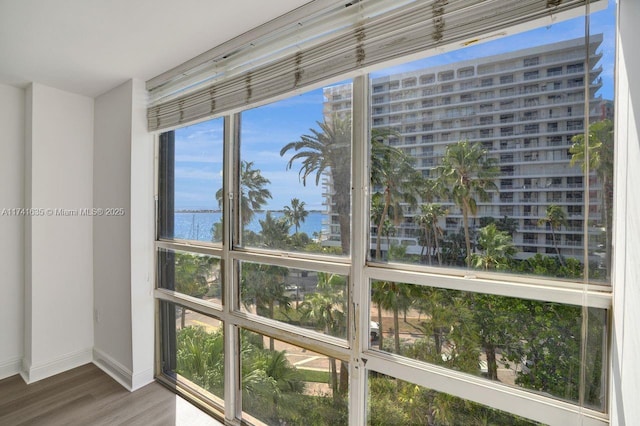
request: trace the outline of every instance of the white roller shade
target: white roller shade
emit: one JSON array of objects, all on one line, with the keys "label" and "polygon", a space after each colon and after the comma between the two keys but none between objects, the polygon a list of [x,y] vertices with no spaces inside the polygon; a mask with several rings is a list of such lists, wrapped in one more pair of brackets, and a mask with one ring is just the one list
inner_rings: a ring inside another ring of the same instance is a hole
[{"label": "white roller shade", "polygon": [[[184,67],[175,73],[161,76],[146,83],[153,103],[148,110],[148,127],[150,131],[166,129],[261,101],[353,71],[397,58],[456,43],[462,45],[472,43],[486,35],[500,35],[501,30],[512,28],[530,21],[543,19],[550,23],[584,12],[582,8],[588,0],[441,0],[401,2],[402,6],[389,9],[388,2],[381,0],[365,0],[341,5],[341,10],[321,11],[313,20],[288,27],[274,35],[268,34],[229,53],[219,52],[221,57],[203,58],[204,64],[195,63],[192,72]],[[330,29],[327,23],[334,19],[337,23]],[[314,24],[318,31],[314,36]]]}]

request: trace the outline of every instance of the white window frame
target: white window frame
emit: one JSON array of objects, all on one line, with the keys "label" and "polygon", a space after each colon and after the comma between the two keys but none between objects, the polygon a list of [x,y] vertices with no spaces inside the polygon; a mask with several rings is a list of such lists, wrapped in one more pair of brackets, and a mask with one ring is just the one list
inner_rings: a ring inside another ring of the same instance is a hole
[{"label": "white window frame", "polygon": [[[611,286],[571,283],[557,280],[482,272],[399,264],[381,264],[367,262],[369,228],[369,176],[368,159],[370,82],[366,73],[356,72],[317,84],[305,90],[353,77],[352,200],[351,256],[347,258],[291,253],[278,254],[266,251],[232,248],[238,232],[234,227],[234,188],[238,187],[238,115],[241,111],[295,95],[299,90],[217,116],[224,117],[224,200],[223,204],[224,236],[222,244],[213,244],[159,240],[155,242],[154,257],[158,249],[178,250],[216,256],[222,260],[224,299],[222,305],[213,304],[169,290],[155,289],[155,299],[183,305],[223,321],[225,340],[225,421],[238,425],[242,410],[239,376],[239,349],[238,328],[245,328],[349,363],[350,381],[349,424],[366,424],[367,376],[369,371],[375,371],[435,390],[538,421],[551,424],[608,425],[607,408],[600,412],[510,386],[371,349],[369,340],[370,284],[371,280],[385,280],[466,291],[477,291],[481,289],[483,293],[612,310]],[[234,264],[239,261],[265,262],[291,268],[319,270],[338,273],[349,276],[350,329],[346,340],[314,333],[310,335],[293,326],[243,313],[239,310],[238,285]]]}]

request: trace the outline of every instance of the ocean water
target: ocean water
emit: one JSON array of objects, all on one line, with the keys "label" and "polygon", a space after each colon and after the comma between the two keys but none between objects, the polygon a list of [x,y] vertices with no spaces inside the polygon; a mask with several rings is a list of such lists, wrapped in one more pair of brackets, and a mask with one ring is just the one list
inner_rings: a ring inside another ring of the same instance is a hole
[{"label": "ocean water", "polygon": [[[213,224],[221,221],[221,213],[197,212],[180,212],[175,214],[174,224],[175,238],[202,241],[211,241],[213,233]],[[310,212],[305,221],[300,225],[299,232],[307,233],[311,238],[314,232],[322,232],[322,220],[328,216],[321,212]],[[252,222],[245,228],[259,234],[261,228],[259,221],[266,217],[266,212],[256,213]],[[271,212],[272,216],[276,218],[284,216],[283,212]],[[295,232],[293,225],[290,229],[290,235]]]}]

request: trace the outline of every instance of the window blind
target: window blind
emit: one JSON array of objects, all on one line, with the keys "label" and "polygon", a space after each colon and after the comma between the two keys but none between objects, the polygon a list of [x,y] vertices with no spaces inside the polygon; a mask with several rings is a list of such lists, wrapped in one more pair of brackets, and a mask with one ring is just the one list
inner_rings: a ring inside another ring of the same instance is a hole
[{"label": "window blind", "polygon": [[[152,101],[147,114],[149,131],[164,130],[258,102],[386,61],[450,45],[466,45],[504,34],[504,30],[542,19],[551,23],[585,13],[580,9],[588,2],[592,5],[600,0],[441,0],[404,2],[399,8],[381,8],[381,0],[362,0],[341,5],[343,19],[337,19],[333,30],[327,28],[327,12],[321,13],[317,21],[319,35],[314,36],[314,22],[312,18],[304,24],[304,35],[296,35],[296,25],[290,26],[287,31],[280,31],[276,40],[273,35],[247,42],[247,48],[228,53],[221,53],[222,57],[211,70],[198,70],[200,83],[184,68],[177,77],[166,81],[151,80],[146,84]],[[250,47],[261,46],[268,48],[274,45],[272,54],[256,55]],[[171,93],[163,99],[161,93]]]}]

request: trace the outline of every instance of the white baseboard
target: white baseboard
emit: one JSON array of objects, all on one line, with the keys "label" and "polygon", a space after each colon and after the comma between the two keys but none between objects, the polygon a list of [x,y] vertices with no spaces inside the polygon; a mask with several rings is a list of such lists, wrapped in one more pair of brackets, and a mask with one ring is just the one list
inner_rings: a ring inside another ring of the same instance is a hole
[{"label": "white baseboard", "polygon": [[0,380],[20,373],[22,364],[21,357],[16,357],[16,358],[0,361]]},{"label": "white baseboard", "polygon": [[153,369],[150,369],[134,374],[132,378],[132,391],[139,389],[155,381],[155,375]]},{"label": "white baseboard", "polygon": [[92,349],[88,348],[83,350],[68,354],[48,362],[38,365],[33,365],[24,358],[22,362],[22,370],[20,373],[22,377],[27,384],[33,383],[46,378],[63,372],[92,362],[93,356]]},{"label": "white baseboard", "polygon": [[131,391],[135,390],[132,385],[133,381],[133,372],[99,349],[95,348],[93,350],[93,363],[99,368],[128,390]]}]

